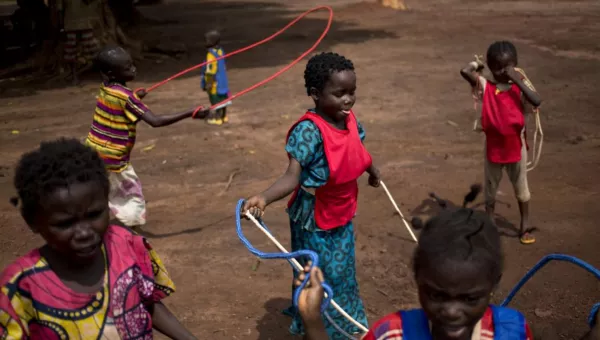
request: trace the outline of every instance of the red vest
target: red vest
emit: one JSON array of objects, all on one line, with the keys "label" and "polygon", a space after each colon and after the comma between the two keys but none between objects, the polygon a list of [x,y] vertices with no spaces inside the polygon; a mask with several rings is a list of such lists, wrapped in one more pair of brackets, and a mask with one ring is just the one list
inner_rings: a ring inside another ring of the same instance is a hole
[{"label": "red vest", "polygon": [[[329,171],[329,177],[326,184],[316,189],[314,213],[316,224],[320,229],[328,230],[343,226],[352,220],[356,212],[358,192],[357,179],[372,165],[372,158],[362,143],[358,132],[357,121],[352,111],[346,120],[347,130],[339,130],[332,126],[317,114],[309,111],[289,130],[287,140],[297,124],[308,119],[317,126],[321,134],[324,152],[328,163]],[[287,206],[291,206],[295,199],[300,186],[297,187]]]},{"label": "red vest", "polygon": [[511,88],[507,91],[498,91],[495,83],[487,82],[482,101],[482,117],[481,122],[483,130],[486,136],[487,159],[494,163],[506,164],[519,162],[521,158],[522,141],[521,136],[525,123],[521,95],[521,91],[516,84],[512,84]]}]

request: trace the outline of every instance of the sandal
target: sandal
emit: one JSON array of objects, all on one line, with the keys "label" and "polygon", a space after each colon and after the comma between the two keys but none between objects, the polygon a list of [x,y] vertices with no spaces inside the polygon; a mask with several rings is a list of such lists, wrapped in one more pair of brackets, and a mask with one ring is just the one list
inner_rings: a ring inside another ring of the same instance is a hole
[{"label": "sandal", "polygon": [[536,240],[532,233],[537,229],[535,228],[529,228],[519,235],[520,241],[520,243],[526,245],[533,244],[537,241]]}]

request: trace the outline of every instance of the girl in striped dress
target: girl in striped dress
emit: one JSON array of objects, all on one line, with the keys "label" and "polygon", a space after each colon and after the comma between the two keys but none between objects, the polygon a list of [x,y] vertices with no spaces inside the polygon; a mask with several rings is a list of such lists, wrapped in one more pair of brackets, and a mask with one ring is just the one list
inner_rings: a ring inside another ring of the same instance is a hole
[{"label": "girl in striped dress", "polygon": [[[137,123],[141,120],[153,127],[161,127],[170,125],[193,116],[194,109],[170,115],[156,116],[141,100],[145,95],[144,90],[134,94],[127,86],[127,82],[132,81],[136,75],[136,70],[130,55],[122,47],[107,47],[99,53],[95,61],[106,81],[101,86],[97,101],[91,128],[86,140],[85,144],[96,150],[104,162],[109,173],[110,186],[109,203],[112,216],[121,224],[127,227],[134,228],[140,227],[146,223],[146,207],[140,180],[130,162],[130,156],[136,140],[136,131]],[[196,118],[204,118],[208,115],[208,111],[197,112]]]}]

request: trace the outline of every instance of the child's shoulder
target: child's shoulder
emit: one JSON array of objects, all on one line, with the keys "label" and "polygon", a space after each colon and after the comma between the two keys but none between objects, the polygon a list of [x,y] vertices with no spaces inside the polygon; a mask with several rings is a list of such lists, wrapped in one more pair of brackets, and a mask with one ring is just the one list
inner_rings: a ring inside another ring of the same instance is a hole
[{"label": "child's shoulder", "polygon": [[104,244],[111,250],[120,254],[127,254],[134,257],[139,260],[141,258],[145,259],[152,248],[145,238],[130,229],[129,228],[117,225],[110,225],[104,237]]},{"label": "child's shoulder", "polygon": [[131,89],[126,86],[120,84],[112,83],[108,84],[104,82],[101,86],[100,91],[108,93],[108,94],[121,99],[127,100],[133,93]]},{"label": "child's shoulder", "polygon": [[0,275],[0,286],[4,287],[5,286],[14,283],[22,277],[26,275],[30,272],[35,268],[39,266],[42,259],[38,248],[32,250],[25,255],[20,257],[14,261],[5,268]]},{"label": "child's shoulder", "polygon": [[403,324],[402,321],[402,312],[398,311],[387,315],[375,322],[371,328],[368,334],[368,339],[374,339],[378,340],[389,339],[394,339],[402,335]]},{"label": "child's shoulder", "polygon": [[127,227],[116,225],[110,225],[107,230],[104,237],[105,243],[114,243],[122,245],[131,244],[137,240],[141,240],[144,238]]}]

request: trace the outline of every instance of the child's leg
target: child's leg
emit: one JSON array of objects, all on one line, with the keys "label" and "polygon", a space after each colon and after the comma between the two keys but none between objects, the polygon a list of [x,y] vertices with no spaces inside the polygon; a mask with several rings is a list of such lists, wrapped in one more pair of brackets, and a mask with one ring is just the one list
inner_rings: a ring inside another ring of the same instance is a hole
[{"label": "child's leg", "polygon": [[484,165],[485,179],[484,191],[486,211],[492,219],[495,211],[496,196],[499,184],[503,176],[503,165],[491,162],[487,158],[485,155]]},{"label": "child's leg", "polygon": [[91,62],[94,58],[98,52],[98,43],[94,35],[93,30],[89,29],[91,30],[86,30],[81,32],[81,41],[83,49],[83,53],[86,59],[86,62]]},{"label": "child's leg", "polygon": [[73,83],[77,83],[76,65],[77,49],[77,35],[78,35],[76,31],[66,32],[66,40],[64,44],[64,58],[65,62],[69,65],[69,70],[72,77]]},{"label": "child's leg", "polygon": [[[216,110],[214,115],[209,116],[207,119],[207,123],[211,125],[222,125],[223,123],[221,109],[217,109],[219,110]],[[209,101],[211,105],[214,105],[219,103],[219,96],[215,94],[209,94]]]},{"label": "child's leg", "polygon": [[227,107],[223,107],[225,108],[222,108],[222,113],[221,117],[224,123],[227,123],[229,120],[227,116]]},{"label": "child's leg", "polygon": [[529,225],[529,203],[531,195],[528,187],[527,172],[527,153],[526,146],[523,144],[521,161],[507,166],[507,172],[513,186],[518,203],[521,216],[520,231],[521,242],[525,244],[530,244],[535,242],[535,238],[531,234],[532,230]]}]

